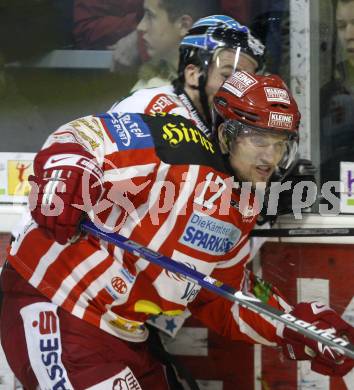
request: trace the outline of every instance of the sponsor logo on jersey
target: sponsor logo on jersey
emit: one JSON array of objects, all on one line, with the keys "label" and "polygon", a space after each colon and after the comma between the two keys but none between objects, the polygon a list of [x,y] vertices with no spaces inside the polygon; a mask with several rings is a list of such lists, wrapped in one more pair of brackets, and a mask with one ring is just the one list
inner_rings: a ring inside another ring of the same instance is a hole
[{"label": "sponsor logo on jersey", "polygon": [[89,390],[103,390],[101,389],[110,390],[142,390],[142,389],[138,381],[128,366],[118,373],[107,379],[86,389]]},{"label": "sponsor logo on jersey", "polygon": [[155,114],[164,112],[167,113],[171,111],[173,109],[177,107],[177,105],[175,101],[173,101],[172,97],[169,96],[164,94],[159,94],[153,98],[145,110],[145,113],[150,114]]},{"label": "sponsor logo on jersey", "polygon": [[285,89],[269,87],[264,87],[264,90],[266,95],[267,101],[272,102],[276,102],[290,104],[290,99],[288,93]]},{"label": "sponsor logo on jersey", "polygon": [[123,279],[119,277],[115,277],[111,279],[111,284],[115,291],[116,291],[120,294],[124,294],[126,293],[128,289],[127,285]]},{"label": "sponsor logo on jersey", "polygon": [[[165,270],[165,272],[168,277],[177,281],[186,281],[189,279],[184,275],[176,272],[168,271],[170,270]],[[196,266],[192,264],[186,263],[182,263],[184,264],[192,269],[196,270]]]},{"label": "sponsor logo on jersey", "polygon": [[116,276],[112,278],[111,283],[106,285],[105,288],[106,290],[109,294],[114,300],[120,300],[122,299],[122,295],[125,295],[128,291],[135,280],[135,276],[132,275],[126,268],[122,268],[120,271],[122,277]]},{"label": "sponsor logo on jersey", "polygon": [[191,302],[195,299],[199,292],[201,288],[198,284],[190,282],[188,282],[185,289],[183,294],[181,297],[182,301],[184,298],[187,302]]},{"label": "sponsor logo on jersey", "polygon": [[55,310],[56,306],[53,304],[45,302],[40,302],[23,307],[20,312],[24,323],[26,342],[29,357],[37,378],[40,384],[41,388],[69,390],[73,388],[68,378],[66,370],[61,360],[62,351],[59,319]]},{"label": "sponsor logo on jersey", "polygon": [[224,83],[223,87],[233,93],[238,97],[242,97],[248,89],[252,87],[253,85],[257,84],[257,80],[254,78],[249,74],[245,72],[238,71],[238,72],[233,73],[235,74]]},{"label": "sponsor logo on jersey", "polygon": [[122,389],[133,390],[142,390],[142,389],[138,381],[131,370],[127,367],[114,379],[112,386],[112,390],[118,390]]},{"label": "sponsor logo on jersey", "polygon": [[63,375],[62,365],[58,363],[60,351],[59,343],[59,339],[56,335],[58,331],[57,318],[56,314],[52,311],[39,312],[39,322],[33,321],[33,327],[38,327],[39,333],[44,337],[39,340],[39,346],[41,353],[41,359],[46,368],[49,377],[53,384],[53,388],[60,389],[66,389],[65,383],[67,379]]},{"label": "sponsor logo on jersey", "polygon": [[[167,270],[165,270],[166,275],[170,278],[175,280],[179,282],[185,282],[185,288],[181,296],[180,295],[180,299],[184,299],[188,302],[190,302],[194,300],[201,288],[200,286],[190,280],[187,276],[177,273],[172,272]],[[190,263],[184,262],[182,263],[191,269],[195,270],[197,269],[195,265]]]},{"label": "sponsor logo on jersey", "polygon": [[175,148],[184,143],[192,143],[199,144],[208,151],[213,154],[215,153],[214,145],[196,128],[190,127],[186,127],[184,123],[180,121],[179,126],[173,123],[169,123],[165,124],[162,128],[163,132],[162,137],[170,146]]},{"label": "sponsor logo on jersey", "polygon": [[276,112],[270,112],[269,117],[268,125],[272,127],[284,128],[285,129],[290,129],[292,128],[293,120],[293,115],[291,114],[287,114]]},{"label": "sponsor logo on jersey", "polygon": [[179,241],[181,243],[196,250],[215,255],[223,255],[230,251],[237,243],[241,235],[241,231],[232,224],[217,219],[210,216],[194,213],[193,213],[190,218]]},{"label": "sponsor logo on jersey", "polygon": [[152,137],[149,129],[138,114],[125,114],[118,117],[117,114],[111,114],[103,116],[105,122],[117,145],[118,150],[141,149],[149,148],[154,146]]}]

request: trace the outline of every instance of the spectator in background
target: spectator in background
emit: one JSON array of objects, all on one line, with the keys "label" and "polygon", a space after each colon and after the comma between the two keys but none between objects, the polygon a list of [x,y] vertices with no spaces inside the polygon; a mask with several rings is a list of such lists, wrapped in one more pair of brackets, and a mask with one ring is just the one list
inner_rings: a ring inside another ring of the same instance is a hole
[{"label": "spectator in background", "polygon": [[249,29],[232,18],[225,15],[212,15],[197,20],[179,44],[179,55],[178,74],[173,81],[165,85],[156,87],[140,89],[126,99],[119,101],[111,107],[111,112],[143,112],[147,114],[153,114],[157,112],[163,112],[182,115],[193,120],[206,136],[211,136],[211,101],[215,93],[222,83],[228,77],[236,70],[243,70],[253,73],[262,68],[264,48],[260,41],[254,38]]},{"label": "spectator in background", "polygon": [[143,10],[142,8],[143,0],[74,0],[74,38],[78,49],[106,49],[110,46],[115,44],[120,40],[133,32],[143,15]]},{"label": "spectator in background", "polygon": [[240,22],[240,23],[248,25],[251,21],[251,9],[252,1],[236,0],[220,0],[220,9],[223,14],[231,16]]},{"label": "spectator in background", "polygon": [[340,180],[340,161],[354,161],[353,127],[354,123],[354,44],[354,0],[339,0],[337,4],[336,15],[337,36],[340,50],[334,50],[332,55],[341,54],[341,56],[335,58],[333,69],[332,79],[321,90],[321,183],[331,180]]},{"label": "spectator in background", "polygon": [[354,86],[354,0],[339,0],[337,6],[336,18],[337,28],[337,34],[342,48],[344,52],[344,61],[340,62],[340,66],[337,70],[342,72],[342,80],[347,87],[353,92]]},{"label": "spectator in background", "polygon": [[[141,34],[143,44],[149,59],[139,70],[139,82],[133,87],[132,91],[146,87],[154,87],[170,83],[177,75],[178,53],[178,49],[179,43],[192,25],[195,20],[207,15],[214,14],[219,12],[219,2],[215,0],[203,0],[202,2],[198,0],[144,0],[144,16],[137,27],[137,29]],[[121,61],[120,56],[113,54],[117,61]]]}]

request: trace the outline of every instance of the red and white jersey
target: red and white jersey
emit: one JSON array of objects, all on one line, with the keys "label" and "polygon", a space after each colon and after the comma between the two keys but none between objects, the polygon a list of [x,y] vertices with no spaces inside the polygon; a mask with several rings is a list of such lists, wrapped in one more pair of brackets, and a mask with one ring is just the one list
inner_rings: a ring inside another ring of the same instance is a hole
[{"label": "red and white jersey", "polygon": [[[198,128],[209,138],[211,137],[211,130],[201,116],[186,93],[177,94],[172,84],[158,87],[141,89],[136,91],[126,98],[114,104],[111,108],[109,112],[121,114],[128,112],[139,113],[150,115],[164,113],[180,115],[193,121]],[[268,239],[261,237],[252,237],[247,245],[251,258],[253,258],[263,244]],[[268,228],[271,226],[267,223],[261,228]]]},{"label": "red and white jersey", "polygon": [[[57,142],[65,152],[65,146],[79,143],[95,157],[103,169],[105,192],[99,204],[96,222],[108,229],[116,229],[121,234],[139,243],[231,285],[238,289],[253,291],[255,283],[244,270],[249,257],[248,235],[254,225],[256,217],[249,205],[243,206],[238,193],[233,188],[233,179],[215,145],[209,140],[188,120],[179,116],[151,116],[136,114],[104,114],[99,116],[89,116],[71,122],[61,127],[48,138],[44,149]],[[61,245],[51,238],[31,220],[12,244],[8,260],[20,274],[54,303],[76,316],[114,335],[132,341],[142,341],[148,336],[144,323],[150,316],[162,313],[173,316],[181,313],[187,307],[207,325],[220,333],[232,338],[272,345],[277,341],[276,324],[270,320],[206,291],[200,291],[200,287],[180,276],[164,270],[145,260],[89,235],[81,238],[76,243]],[[278,295],[268,291],[266,301],[278,308],[287,306]]]},{"label": "red and white jersey", "polygon": [[198,128],[206,135],[210,138],[211,130],[201,116],[186,93],[177,94],[172,84],[159,87],[151,88],[146,88],[138,90],[123,100],[118,102],[111,107],[109,111],[120,114],[128,112],[139,113],[151,115],[164,113],[180,115],[193,121]]}]

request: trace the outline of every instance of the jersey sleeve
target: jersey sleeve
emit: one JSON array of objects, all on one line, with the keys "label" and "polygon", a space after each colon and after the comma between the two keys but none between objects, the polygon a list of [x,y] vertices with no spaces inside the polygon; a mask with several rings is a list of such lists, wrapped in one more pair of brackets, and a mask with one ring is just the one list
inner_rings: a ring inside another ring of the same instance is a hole
[{"label": "jersey sleeve", "polygon": [[191,118],[191,114],[176,95],[172,91],[172,86],[165,86],[160,88],[150,88],[138,90],[126,98],[116,103],[110,108],[109,112],[121,114],[126,112],[139,113],[150,115],[153,115],[161,113],[180,115],[186,118]]},{"label": "jersey sleeve", "polygon": [[[135,114],[125,113],[121,115],[105,113],[104,114],[95,116],[87,116],[72,121],[60,127],[48,137],[42,149],[47,149],[54,145],[61,149],[61,153],[68,153],[71,149],[80,147],[90,154],[98,163],[102,167],[111,171],[117,168],[124,168],[133,166],[138,168],[133,171],[138,173],[140,166],[148,164],[153,168],[154,164],[157,162],[154,145],[154,141],[149,126],[139,114]],[[138,153],[144,150],[146,153]]]},{"label": "jersey sleeve", "polygon": [[58,150],[62,153],[77,149],[76,147],[83,149],[94,157],[100,166],[102,166],[105,155],[105,146],[109,141],[109,137],[102,124],[101,120],[95,116],[86,116],[67,123],[61,126],[48,137],[42,148],[42,150],[55,146],[54,150]]},{"label": "jersey sleeve", "polygon": [[[220,334],[233,340],[242,340],[251,343],[272,346],[277,345],[278,341],[276,321],[241,306],[215,294],[207,290],[202,289],[195,300],[189,306],[189,311],[208,327]],[[239,253],[240,257],[221,264],[214,270],[211,276],[243,292],[259,298],[264,302],[280,310],[288,312],[291,308],[277,288],[259,278],[246,268],[246,262],[250,255],[251,249],[249,240],[246,242]],[[244,258],[243,265],[240,265],[242,255]]]},{"label": "jersey sleeve", "polygon": [[139,217],[136,210],[146,199],[152,186],[156,168],[158,166],[159,160],[155,152],[154,142],[149,126],[139,114],[110,115],[106,113],[98,116],[89,116],[77,119],[62,126],[47,139],[42,152],[54,151],[58,154],[74,153],[80,154],[80,150],[84,149],[86,153],[88,152],[103,171],[103,178],[104,194],[95,207],[95,217],[109,226],[119,227],[128,215],[136,221]]}]

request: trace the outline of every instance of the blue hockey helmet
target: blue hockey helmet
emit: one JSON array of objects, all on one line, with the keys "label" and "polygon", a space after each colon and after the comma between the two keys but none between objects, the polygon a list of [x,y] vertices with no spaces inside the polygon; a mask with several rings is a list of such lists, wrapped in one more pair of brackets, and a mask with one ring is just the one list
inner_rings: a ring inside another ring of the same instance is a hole
[{"label": "blue hockey helmet", "polygon": [[215,52],[222,48],[239,49],[242,53],[247,55],[253,59],[257,64],[257,69],[262,68],[264,62],[263,58],[265,49],[264,45],[256,38],[252,35],[249,28],[241,24],[231,17],[223,15],[214,15],[202,18],[195,22],[180,43],[180,47],[179,76],[183,76],[184,69],[188,63],[198,63],[202,66],[204,70],[207,70]]}]

